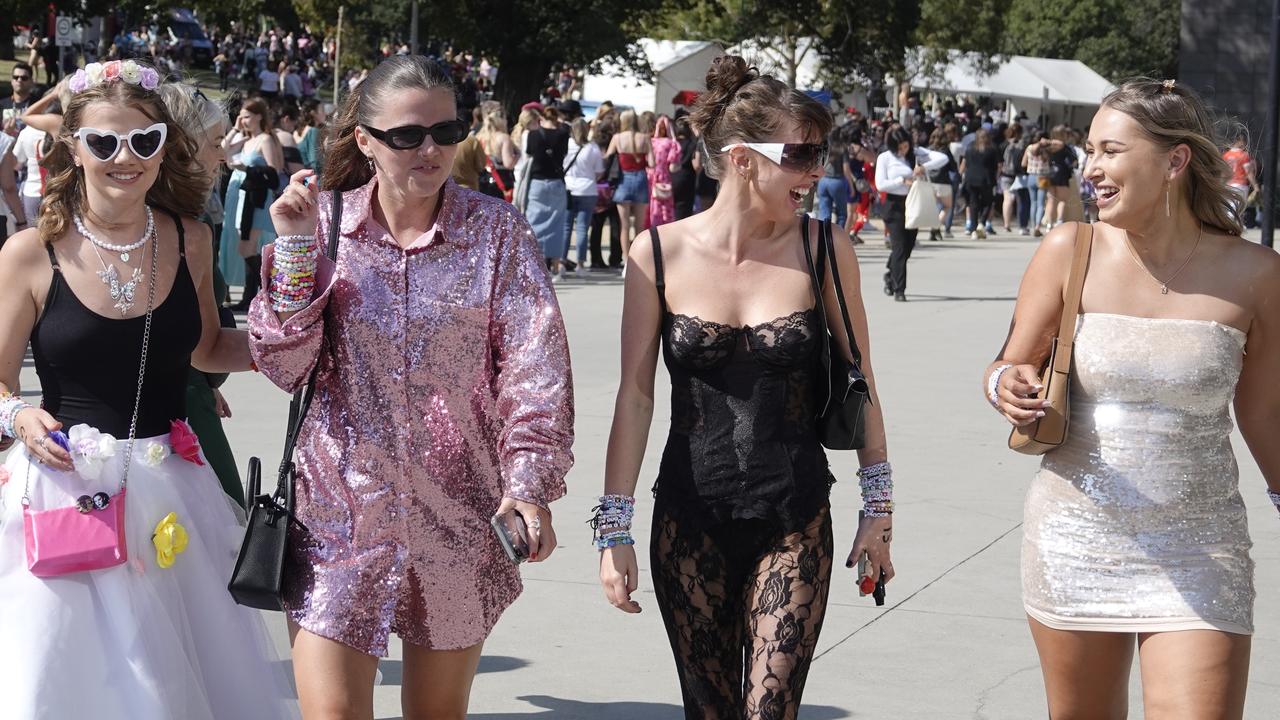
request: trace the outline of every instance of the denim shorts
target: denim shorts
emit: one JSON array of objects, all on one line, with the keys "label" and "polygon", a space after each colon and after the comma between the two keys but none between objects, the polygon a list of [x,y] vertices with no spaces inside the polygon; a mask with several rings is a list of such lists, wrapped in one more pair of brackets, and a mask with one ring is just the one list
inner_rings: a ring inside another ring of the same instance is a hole
[{"label": "denim shorts", "polygon": [[624,171],[622,181],[614,192],[613,199],[614,203],[626,203],[647,204],[649,200],[648,174],[643,170]]}]

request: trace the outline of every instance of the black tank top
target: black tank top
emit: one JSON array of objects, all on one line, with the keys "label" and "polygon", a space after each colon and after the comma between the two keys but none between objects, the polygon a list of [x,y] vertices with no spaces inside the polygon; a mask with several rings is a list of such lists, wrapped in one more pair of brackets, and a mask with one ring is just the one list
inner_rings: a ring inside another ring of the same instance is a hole
[{"label": "black tank top", "polygon": [[[100,315],[83,305],[66,282],[51,246],[45,245],[54,271],[43,312],[32,330],[31,346],[43,395],[43,407],[68,429],[82,422],[120,439],[127,438],[137,389],[145,316],[118,320]],[[142,438],[168,433],[171,420],[186,418],[185,397],[191,355],[200,340],[202,327],[198,299],[185,259],[185,240],[182,222],[176,218],[180,257],[173,285],[167,297],[158,298],[153,313],[150,343],[136,436]],[[140,284],[135,302],[145,308],[146,284]],[[148,257],[146,272],[150,283]]]},{"label": "black tank top", "polygon": [[679,521],[707,527],[733,519],[762,519],[779,526],[784,533],[802,529],[827,502],[832,479],[816,430],[817,394],[823,332],[816,306],[754,326],[738,328],[668,311],[661,248],[657,230],[650,229],[655,263],[655,279],[663,313],[662,338],[664,361],[672,380],[671,426],[653,493]]}]

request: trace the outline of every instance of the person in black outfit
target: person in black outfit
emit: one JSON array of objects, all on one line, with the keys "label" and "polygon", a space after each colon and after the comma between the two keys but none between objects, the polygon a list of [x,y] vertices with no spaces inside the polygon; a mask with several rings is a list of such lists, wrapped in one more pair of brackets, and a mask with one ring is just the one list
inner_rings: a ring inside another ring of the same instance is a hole
[{"label": "person in black outfit", "polygon": [[697,151],[697,142],[690,129],[687,115],[678,117],[675,122],[675,135],[680,147],[679,169],[671,173],[672,191],[675,208],[675,216],[677,220],[686,218],[693,214],[696,195],[697,173],[693,161]]},{"label": "person in black outfit", "polygon": [[[822,350],[832,327],[831,351],[851,356],[838,309],[824,328],[819,307],[837,308],[829,261],[820,260],[821,291],[809,273],[804,237],[817,249],[818,222],[796,218],[799,192],[811,189],[823,171],[823,142],[833,123],[828,109],[773,78],[760,75],[738,56],[716,58],[691,119],[712,152],[706,170],[722,180],[721,191],[710,209],[641,234],[633,245],[623,315],[622,375],[609,443],[604,497],[594,522],[601,551],[601,582],[609,601],[621,610],[635,613],[638,565],[629,530],[636,486],[652,417],[654,382],[659,345],[671,378],[672,418],[654,490],[651,561],[655,594],[675,658],[687,718],[795,718],[827,608],[834,557],[829,489],[834,480],[815,425]],[[874,577],[894,575],[889,559],[890,516],[863,518],[846,566],[867,552]],[[866,320],[856,282],[857,258],[845,230],[833,227],[835,262],[847,272],[841,277],[855,336],[866,350]],[[867,414],[867,444],[858,454],[863,465],[888,473],[881,405],[877,399]],[[787,154],[772,157],[740,143],[792,142]]]},{"label": "person in black outfit", "polygon": [[962,184],[970,210],[969,223],[966,228],[974,239],[985,239],[987,234],[984,228],[990,219],[994,195],[994,187],[997,181],[1000,162],[1000,152],[993,143],[989,132],[979,129],[961,164]]},{"label": "person in black outfit", "polygon": [[[606,158],[604,178],[598,185],[598,196],[597,205],[593,214],[589,238],[589,247],[592,271],[612,271],[622,268],[621,235],[621,219],[616,205],[612,200],[613,191],[621,181],[621,170],[618,158],[615,154]],[[617,132],[618,124],[614,116],[609,116],[596,123],[592,131],[592,140],[601,150],[602,154],[606,151],[613,136]],[[604,262],[602,252],[603,232],[606,222],[609,226],[611,242],[608,263]]]}]

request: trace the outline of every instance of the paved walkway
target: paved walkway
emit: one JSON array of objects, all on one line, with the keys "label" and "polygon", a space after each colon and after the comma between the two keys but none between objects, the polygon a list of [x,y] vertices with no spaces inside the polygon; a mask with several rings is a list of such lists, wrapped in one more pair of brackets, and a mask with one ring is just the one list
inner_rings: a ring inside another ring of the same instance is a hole
[{"label": "paved walkway", "polygon": [[[1037,462],[1004,449],[1008,428],[985,404],[979,390],[979,374],[1004,340],[1018,280],[1035,245],[1027,239],[1002,236],[986,242],[922,242],[910,264],[910,302],[897,305],[878,291],[886,250],[872,243],[860,251],[874,351],[898,485],[894,556],[898,574],[882,610],[857,595],[851,572],[840,566],[801,717],[810,720],[847,718],[1020,720],[1045,716],[1040,674],[1019,599],[1019,540],[1023,492]],[[671,657],[647,576],[641,578],[642,615],[627,616],[608,605],[596,583],[596,556],[585,521],[600,489],[617,375],[621,281],[612,278],[568,282],[558,287],[572,347],[577,403],[577,463],[568,478],[569,495],[554,506],[562,546],[549,563],[526,568],[526,593],[506,615],[489,641],[473,691],[472,717],[484,720],[536,717],[564,720],[677,720],[683,716]],[[1243,491],[1252,521],[1258,593],[1248,718],[1274,717],[1280,704],[1280,683],[1269,670],[1280,664],[1280,518],[1266,500],[1260,475],[1237,436]],[[275,462],[284,425],[287,398],[259,376],[239,375],[224,389],[236,415],[227,426],[241,463],[254,453]],[[858,504],[854,453],[833,453],[836,546],[841,561],[852,540]],[[659,377],[658,405],[641,482],[638,541],[647,549],[648,494],[666,432],[666,380]],[[400,647],[393,646],[376,693],[377,718],[399,718]],[[1133,717],[1142,717],[1136,677],[1132,693]],[[641,573],[647,575],[647,553],[641,552]]]}]

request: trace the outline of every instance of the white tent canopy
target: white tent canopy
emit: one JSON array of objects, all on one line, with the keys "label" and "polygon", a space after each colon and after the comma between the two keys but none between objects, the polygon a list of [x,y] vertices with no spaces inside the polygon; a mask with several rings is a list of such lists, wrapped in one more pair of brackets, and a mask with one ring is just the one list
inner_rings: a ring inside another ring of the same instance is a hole
[{"label": "white tent canopy", "polygon": [[610,101],[619,106],[630,106],[638,112],[651,111],[661,114],[672,114],[674,110],[672,99],[680,92],[686,90],[702,91],[704,85],[705,75],[715,57],[723,54],[720,46],[713,42],[655,40],[646,38],[638,41],[653,71],[655,82],[647,82],[636,77],[627,69],[612,63],[605,63],[601,73],[587,74],[583,82],[582,100],[592,102]]},{"label": "white tent canopy", "polygon": [[1011,55],[991,75],[984,75],[976,71],[974,64],[959,53],[953,53],[954,60],[944,68],[941,78],[919,77],[912,82],[912,89],[968,94],[1015,100],[1021,99],[1068,105],[1097,106],[1105,95],[1115,87],[1081,61]]}]

